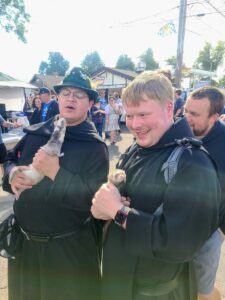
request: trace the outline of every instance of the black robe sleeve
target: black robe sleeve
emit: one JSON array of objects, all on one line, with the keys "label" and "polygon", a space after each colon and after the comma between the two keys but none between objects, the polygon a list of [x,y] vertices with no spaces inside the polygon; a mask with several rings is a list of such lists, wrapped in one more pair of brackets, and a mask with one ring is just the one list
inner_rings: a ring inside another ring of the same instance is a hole
[{"label": "black robe sleeve", "polygon": [[48,196],[49,198],[54,197],[56,201],[61,203],[68,208],[80,211],[90,211],[91,201],[94,194],[98,189],[103,182],[106,182],[109,169],[108,151],[106,151],[105,145],[98,143],[93,148],[92,155],[91,153],[87,159],[89,164],[84,164],[82,172],[72,172],[61,167],[55,178]]},{"label": "black robe sleeve", "polygon": [[9,150],[7,153],[6,161],[3,166],[4,170],[3,181],[3,190],[9,192],[9,193],[13,193],[11,189],[11,185],[9,183],[9,174],[11,170],[14,166],[18,165],[18,162],[20,154],[24,146],[26,140],[26,136],[24,136],[13,149]]},{"label": "black robe sleeve", "polygon": [[201,151],[193,151],[193,155],[187,152],[182,156],[186,157],[180,161],[177,173],[167,188],[164,194],[163,205],[163,211],[159,214],[151,214],[136,210],[132,210],[128,217],[127,224],[125,242],[126,249],[130,254],[144,258],[154,258],[177,262],[189,261],[218,225],[218,213],[221,196],[217,175],[212,163],[206,155],[202,155]]}]

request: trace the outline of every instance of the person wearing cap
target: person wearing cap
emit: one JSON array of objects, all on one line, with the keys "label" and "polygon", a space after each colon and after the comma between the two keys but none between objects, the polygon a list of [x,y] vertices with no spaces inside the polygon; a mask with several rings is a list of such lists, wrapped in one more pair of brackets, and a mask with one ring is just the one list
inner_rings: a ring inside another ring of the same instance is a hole
[{"label": "person wearing cap", "polygon": [[[15,147],[4,167],[5,171],[3,182],[3,189],[11,193],[17,194],[19,189],[25,189],[14,203],[14,212],[24,235],[24,241],[21,252],[13,259],[9,259],[8,274],[9,300],[59,300],[63,299],[72,300],[98,300],[100,291],[100,278],[101,234],[102,230],[101,223],[91,217],[90,212],[91,200],[94,194],[101,184],[106,181],[109,168],[109,157],[107,147],[97,132],[93,124],[87,120],[87,113],[93,102],[97,100],[98,94],[93,87],[88,74],[80,68],[73,68],[60,84],[54,87],[58,97],[60,116],[66,119],[67,124],[65,138],[62,147],[63,156],[59,157],[47,155],[40,147],[47,143],[54,127],[54,118],[44,123],[39,123],[24,129],[26,135]],[[15,175],[9,185],[9,176],[13,166],[18,165],[25,169],[30,163],[46,177],[36,186],[21,173]]]},{"label": "person wearing cap", "polygon": [[91,118],[92,121],[95,125],[97,131],[100,136],[102,137],[103,125],[104,124],[105,110],[101,109],[100,102],[98,98],[95,103],[93,105],[90,110]]},{"label": "person wearing cap", "polygon": [[38,122],[44,122],[58,114],[59,114],[59,111],[58,102],[52,99],[51,100],[50,90],[46,87],[41,87],[39,92],[39,96],[41,100],[42,104],[40,117],[40,121]]}]

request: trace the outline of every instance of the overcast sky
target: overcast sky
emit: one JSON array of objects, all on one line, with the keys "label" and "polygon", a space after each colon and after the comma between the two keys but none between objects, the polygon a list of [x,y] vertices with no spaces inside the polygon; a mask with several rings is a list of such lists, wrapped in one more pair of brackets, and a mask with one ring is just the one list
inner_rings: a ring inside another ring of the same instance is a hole
[{"label": "overcast sky", "polygon": [[[159,62],[161,67],[165,67],[165,59],[176,54],[179,10],[179,0],[173,0],[102,0],[25,0],[26,10],[31,16],[31,20],[27,25],[26,44],[19,41],[13,33],[5,33],[0,27],[0,71],[21,80],[29,81],[39,68],[41,61],[47,61],[50,51],[59,52],[70,62],[70,67],[79,66],[85,55],[96,50],[107,67],[114,67],[120,54],[127,54],[137,64],[139,55],[150,47],[153,51],[155,60]],[[225,0],[210,0],[211,5],[205,0],[188,0],[184,55],[184,61],[187,66],[191,66],[197,57],[199,51],[207,41],[215,45],[218,40],[225,40],[224,34],[225,22]],[[165,36],[159,36],[159,30],[169,22],[173,22],[176,32]],[[197,17],[200,13],[205,13],[205,16]]]}]

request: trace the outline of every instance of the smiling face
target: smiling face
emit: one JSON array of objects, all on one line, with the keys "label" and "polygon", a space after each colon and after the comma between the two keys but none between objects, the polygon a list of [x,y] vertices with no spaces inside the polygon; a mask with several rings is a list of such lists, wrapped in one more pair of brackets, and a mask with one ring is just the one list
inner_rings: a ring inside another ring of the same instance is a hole
[{"label": "smiling face", "polygon": [[89,101],[89,98],[87,94],[84,90],[77,88],[70,87],[66,87],[61,90],[58,96],[58,97],[60,116],[65,118],[67,122],[67,126],[72,126],[77,125],[81,123],[86,120],[88,111],[92,105],[92,101]]},{"label": "smiling face", "polygon": [[158,142],[163,135],[170,127],[173,123],[173,105],[172,101],[168,101],[163,107],[159,102],[160,101],[150,99],[145,96],[142,101],[140,101],[138,105],[129,105],[125,103],[124,107],[126,114],[126,124],[136,139],[138,145],[145,148],[150,147],[158,143]]},{"label": "smiling face", "polygon": [[34,101],[35,106],[39,109],[41,108],[41,105],[42,103],[39,97],[36,97]]}]

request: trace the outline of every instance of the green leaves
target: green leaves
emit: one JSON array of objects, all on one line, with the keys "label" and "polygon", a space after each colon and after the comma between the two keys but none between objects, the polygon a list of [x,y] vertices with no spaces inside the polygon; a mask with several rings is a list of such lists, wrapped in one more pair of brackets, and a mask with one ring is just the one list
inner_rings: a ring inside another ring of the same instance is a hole
[{"label": "green leaves", "polygon": [[157,70],[155,69],[159,68],[159,66],[158,62],[156,62],[153,56],[153,52],[151,48],[148,48],[143,54],[139,56],[140,60],[146,64],[146,70]]},{"label": "green leaves", "polygon": [[116,64],[116,68],[126,70],[133,70],[135,69],[135,65],[131,59],[127,54],[123,54],[121,55],[120,55],[118,59]]},{"label": "green leaves", "polygon": [[92,75],[98,70],[102,67],[104,66],[104,64],[100,57],[100,56],[97,51],[95,51],[86,55],[84,59],[81,64],[81,67],[85,70],[91,75]]},{"label": "green leaves", "polygon": [[23,0],[0,0],[0,25],[5,31],[9,33],[12,32],[18,37],[18,39],[25,43],[26,43],[25,32],[26,34],[26,26],[25,28],[26,23],[30,21],[30,16],[27,12],[26,14],[24,2]]},{"label": "green leaves", "polygon": [[216,71],[219,66],[222,65],[224,57],[225,51],[225,42],[223,41],[218,41],[216,46],[213,48],[211,44],[208,42],[206,42],[204,48],[200,51],[197,59],[195,62],[194,67],[208,71]]},{"label": "green leaves", "polygon": [[66,60],[64,58],[59,52],[49,52],[48,62],[42,61],[39,68],[39,72],[40,74],[49,75],[53,75],[64,76],[66,72],[69,68],[69,62]]}]

